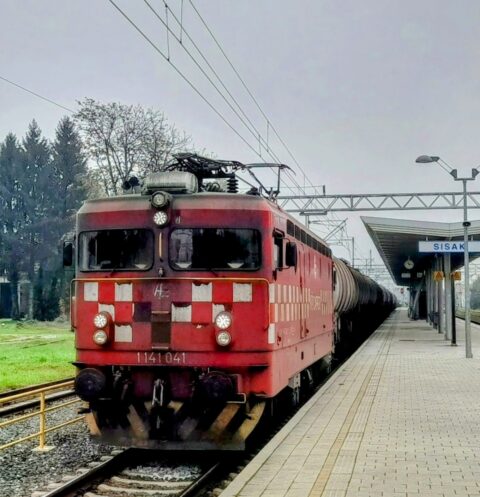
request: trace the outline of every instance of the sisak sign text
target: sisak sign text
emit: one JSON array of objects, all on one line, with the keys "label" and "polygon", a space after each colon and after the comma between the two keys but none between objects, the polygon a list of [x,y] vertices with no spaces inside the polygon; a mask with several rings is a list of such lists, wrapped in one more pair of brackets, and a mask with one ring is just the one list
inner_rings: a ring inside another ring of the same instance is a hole
[{"label": "sisak sign text", "polygon": [[[464,241],[419,241],[419,252],[428,253],[464,253]],[[480,241],[469,241],[468,246],[468,252],[480,252]]]}]

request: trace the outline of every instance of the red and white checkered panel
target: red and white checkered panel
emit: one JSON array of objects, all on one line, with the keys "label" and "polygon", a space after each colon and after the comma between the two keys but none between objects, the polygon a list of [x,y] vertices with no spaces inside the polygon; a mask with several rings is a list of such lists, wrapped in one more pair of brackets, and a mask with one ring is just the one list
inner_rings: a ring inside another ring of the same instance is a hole
[{"label": "red and white checkered panel", "polygon": [[291,326],[298,326],[301,321],[305,321],[311,318],[331,316],[333,311],[333,300],[331,291],[323,290],[319,290],[318,294],[313,292],[311,288],[304,288],[294,285],[271,283],[269,287],[270,317],[270,322],[268,338],[268,343],[275,343],[276,335],[283,329],[291,329]]},{"label": "red and white checkered panel", "polygon": [[239,315],[245,311],[244,305],[249,304],[249,308],[263,290],[264,281],[245,281],[217,280],[213,281],[186,280],[143,281],[139,280],[129,281],[78,281],[77,302],[77,322],[82,330],[82,323],[91,329],[94,315],[102,311],[109,312],[114,323],[114,342],[135,343],[135,331],[140,325],[144,329],[146,323],[151,323],[152,313],[163,313],[170,314],[171,323],[190,323],[196,325],[211,324],[219,312],[228,310]]},{"label": "red and white checkered panel", "polygon": [[283,337],[283,343],[295,340],[300,328],[300,322],[310,319],[325,318],[333,312],[332,293],[321,289],[318,294],[307,288],[302,289],[298,286],[273,283],[269,285],[270,321],[265,323],[260,322],[265,315],[264,304],[265,280],[242,280],[238,281],[226,280],[166,280],[126,281],[117,280],[83,281],[78,283],[76,321],[81,329],[93,330],[93,318],[96,313],[106,311],[111,315],[114,323],[114,334],[113,339],[115,343],[133,343],[140,348],[150,348],[152,342],[151,333],[152,313],[166,315],[173,326],[191,324],[197,327],[212,324],[219,313],[226,310],[232,312],[237,323],[250,321],[255,317],[260,329],[268,328],[266,343],[271,344],[277,343],[279,335]]},{"label": "red and white checkered panel", "polygon": [[310,288],[300,288],[300,286],[276,284],[271,283],[269,287],[270,314],[272,322],[276,323],[281,322],[298,321],[302,319],[308,319],[313,312],[320,312],[321,315],[327,315],[333,313],[332,291],[320,290],[318,294],[314,294]]}]

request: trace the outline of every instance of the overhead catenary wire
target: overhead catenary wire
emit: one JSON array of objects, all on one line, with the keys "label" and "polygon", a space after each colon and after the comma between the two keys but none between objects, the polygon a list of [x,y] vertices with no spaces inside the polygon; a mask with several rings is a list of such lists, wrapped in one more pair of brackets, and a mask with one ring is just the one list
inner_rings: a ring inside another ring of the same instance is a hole
[{"label": "overhead catenary wire", "polygon": [[[170,64],[175,71],[195,92],[217,115],[245,144],[253,152],[262,159],[264,158],[258,153],[255,147],[250,144],[247,140],[207,98],[195,85],[158,46],[117,4],[114,0],[108,0],[115,8],[127,21],[147,42],[160,56]],[[178,38],[170,29],[170,32],[178,42]]]},{"label": "overhead catenary wire", "polygon": [[[172,35],[182,47],[209,82],[215,89],[241,122],[249,131],[255,140],[258,138],[259,149],[257,155],[263,159],[262,151],[262,147],[273,160],[280,164],[281,160],[269,144],[268,135],[269,128],[267,122],[267,139],[264,138],[256,126],[248,116],[232,93],[227,87],[218,73],[195,41],[190,35],[183,25],[183,13],[179,21],[178,18],[165,0],[163,2],[173,18],[180,27],[181,33],[183,32],[222,87],[243,116],[242,118],[218,87],[206,73],[205,69],[201,66],[189,50],[183,44],[181,37],[176,36],[174,32],[159,15],[151,5],[148,0],[143,1],[148,6],[155,16]],[[281,177],[281,182],[285,188],[293,191],[292,187]],[[285,173],[300,187],[295,181],[290,171],[286,170]],[[299,207],[299,204],[292,200],[293,203]],[[269,168],[273,172],[275,172],[273,168]],[[246,124],[248,123],[251,128]]]},{"label": "overhead catenary wire", "polygon": [[75,111],[55,101],[36,92],[2,76],[0,76],[0,79],[5,82],[22,90],[32,95],[66,111],[70,113],[75,113]]},{"label": "overhead catenary wire", "polygon": [[[262,155],[248,141],[215,106],[176,65],[172,62],[171,58],[162,51],[152,40],[116,3],[114,0],[108,0],[115,8],[127,21],[152,47],[160,55],[168,62],[177,73],[200,97],[220,118],[247,146],[256,155],[263,159]],[[252,131],[240,117],[223,93],[212,81],[203,70],[204,74],[215,87],[225,101],[228,102],[229,106],[243,123],[250,133]],[[157,17],[167,29],[183,47],[182,39],[180,39],[154,10],[148,2],[144,0]],[[185,34],[185,28],[182,21],[176,19],[183,34]],[[269,155],[279,162],[269,145]],[[291,180],[300,187],[291,174],[286,171]],[[286,188],[290,189],[291,187],[285,183],[282,177],[282,182]],[[166,8],[173,14],[171,9],[168,8],[168,4],[164,1]],[[256,139],[258,135],[251,134]],[[269,126],[274,130],[270,122]],[[195,60],[197,66],[199,62]]]},{"label": "overhead catenary wire", "polygon": [[[267,139],[263,138],[261,133],[245,112],[234,96],[227,87],[218,73],[209,61],[200,48],[190,35],[183,25],[183,16],[179,20],[175,13],[169,6],[166,0],[163,0],[165,7],[170,13],[172,18],[176,21],[180,28],[202,59],[238,109],[238,112],[229,101],[224,94],[193,55],[184,44],[181,37],[177,36],[166,20],[164,21],[148,0],[144,0],[144,2],[158,20],[176,40],[182,47],[196,66],[225,102],[251,134],[256,141],[258,137],[259,148],[257,155],[263,159],[262,152],[262,147],[272,159],[278,163],[282,163],[278,156],[273,150]],[[285,172],[292,182],[300,188],[301,187],[295,180],[290,171],[286,170]],[[284,187],[293,191],[292,187],[281,177],[281,182]],[[267,124],[267,135],[269,130],[268,122]],[[238,115],[240,111],[242,116]]]},{"label": "overhead catenary wire", "polygon": [[[188,34],[183,26],[183,20],[178,21],[178,18],[170,8],[165,0],[163,2],[166,9],[166,16],[169,10],[172,16],[179,25],[182,32],[186,34],[207,65],[225,89],[228,94],[246,118],[247,122],[240,116],[238,112],[229,101],[187,48],[183,44],[181,38],[177,36],[168,24],[168,17],[165,22],[158,13],[147,0],[143,1],[167,30],[167,35],[171,34],[187,53],[191,59],[226,103],[256,140],[259,136],[259,144],[265,141],[260,133],[251,121],[225,85],[218,74],[203,54],[198,46]],[[112,0],[111,2],[143,36],[150,44],[154,44],[145,34]],[[172,62],[170,58],[170,52],[166,56],[155,44],[154,48],[181,74],[177,67]],[[280,162],[278,158],[273,152],[269,146],[268,153],[275,161]],[[261,148],[258,152],[249,145],[249,148],[257,154],[263,160]],[[282,178],[282,182],[287,189],[289,186]],[[214,105],[208,102],[212,108]],[[204,97],[205,101],[209,100]],[[238,130],[234,131],[238,134]],[[188,80],[189,84],[192,83]],[[198,92],[199,95],[203,96]],[[249,125],[253,128],[252,130]]]},{"label": "overhead catenary wire", "polygon": [[[296,158],[288,146],[278,132],[256,98],[235,66],[208,24],[199,11],[193,2],[193,0],[188,0],[194,11],[225,59],[256,106],[259,111],[266,121],[267,127],[267,138],[266,142],[268,147],[269,140],[268,139],[269,129],[271,129],[279,141],[283,146],[296,165],[303,174],[304,177],[316,191],[316,187],[305,174],[305,172]],[[291,174],[290,172],[286,171],[286,174],[297,187],[302,188]]]},{"label": "overhead catenary wire", "polygon": [[272,130],[296,164],[300,169],[301,167],[292,153],[275,128],[255,97],[242,77],[228,56],[212,31],[194,4],[193,0],[189,0],[190,4],[207,31],[208,32],[233,71],[236,75],[244,88],[251,98],[260,112],[267,122],[267,126],[271,127]]},{"label": "overhead catenary wire", "polygon": [[[296,165],[303,174],[305,180],[306,178],[317,194],[317,189],[306,175],[305,172],[293,154],[290,149],[271,122],[256,98],[225,51],[210,27],[194,4],[192,0],[189,1],[194,11],[218,48],[233,71],[265,120],[267,125],[267,150],[269,147],[269,129],[271,128],[276,137],[283,146]],[[290,179],[299,189],[304,190],[304,187],[298,184],[298,183],[288,170],[286,174]],[[293,188],[286,186],[292,191],[293,191]],[[334,214],[333,218],[338,218]]]},{"label": "overhead catenary wire", "polygon": [[170,64],[175,71],[194,91],[214,112],[242,141],[245,145],[257,155],[258,155],[256,150],[238,131],[225,117],[201,92],[187,77],[163,52],[142,30],[115,2],[114,0],[108,0],[114,7],[127,21],[147,42],[156,52]]},{"label": "overhead catenary wire", "polygon": [[[233,104],[229,101],[225,95],[215,83],[195,57],[185,45],[181,38],[175,34],[174,30],[169,26],[168,22],[164,21],[148,0],[144,0],[144,2],[154,15],[157,20],[159,21],[181,46],[196,66],[241,122],[250,133],[255,140],[258,138],[259,143],[275,161],[280,162],[280,160],[276,154],[268,151],[268,147],[265,140],[258,129],[245,112],[241,106],[227,87],[218,73],[208,60],[185,28],[182,23],[171,9],[165,0],[164,3],[167,13],[170,12],[171,17],[175,20],[180,27],[183,33],[193,46],[212,73],[230,98]],[[261,157],[262,152],[260,147],[259,153]]]}]

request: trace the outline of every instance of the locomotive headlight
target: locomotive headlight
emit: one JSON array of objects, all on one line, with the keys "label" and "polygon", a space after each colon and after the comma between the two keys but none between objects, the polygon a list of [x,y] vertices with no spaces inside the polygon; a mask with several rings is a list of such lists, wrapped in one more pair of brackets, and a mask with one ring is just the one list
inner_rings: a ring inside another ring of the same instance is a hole
[{"label": "locomotive headlight", "polygon": [[232,322],[232,317],[230,313],[223,311],[218,314],[215,319],[215,325],[221,330],[225,330],[231,326]]},{"label": "locomotive headlight", "polygon": [[96,330],[93,336],[93,340],[95,344],[100,345],[104,345],[106,344],[108,340],[108,336],[105,330]]},{"label": "locomotive headlight", "polygon": [[93,323],[96,328],[105,328],[107,325],[109,321],[108,316],[106,313],[102,312],[97,314],[96,314],[94,318]]},{"label": "locomotive headlight", "polygon": [[158,226],[164,226],[168,221],[168,214],[164,211],[158,211],[154,214],[153,219],[154,223]]},{"label": "locomotive headlight", "polygon": [[156,208],[160,208],[164,207],[168,205],[170,199],[168,194],[164,192],[157,192],[153,194],[151,198],[151,202],[152,206]]},{"label": "locomotive headlight", "polygon": [[232,338],[229,332],[227,331],[220,331],[216,336],[216,340],[218,345],[223,346],[228,346],[231,342]]}]

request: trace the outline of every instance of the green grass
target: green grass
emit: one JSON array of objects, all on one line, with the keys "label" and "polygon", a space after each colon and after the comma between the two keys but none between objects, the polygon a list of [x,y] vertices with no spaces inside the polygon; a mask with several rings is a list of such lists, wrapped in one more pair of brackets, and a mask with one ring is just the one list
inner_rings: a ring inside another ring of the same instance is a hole
[{"label": "green grass", "polygon": [[[480,310],[476,309],[472,309],[471,312],[471,321],[475,323],[480,324]],[[462,308],[458,308],[456,311],[456,316],[460,318],[464,319],[465,315],[465,310]]]},{"label": "green grass", "polygon": [[74,359],[75,355],[74,346],[74,335],[67,324],[45,323],[29,321],[17,322],[9,320],[0,320],[0,392],[8,390],[74,376],[75,368],[70,364]]}]

